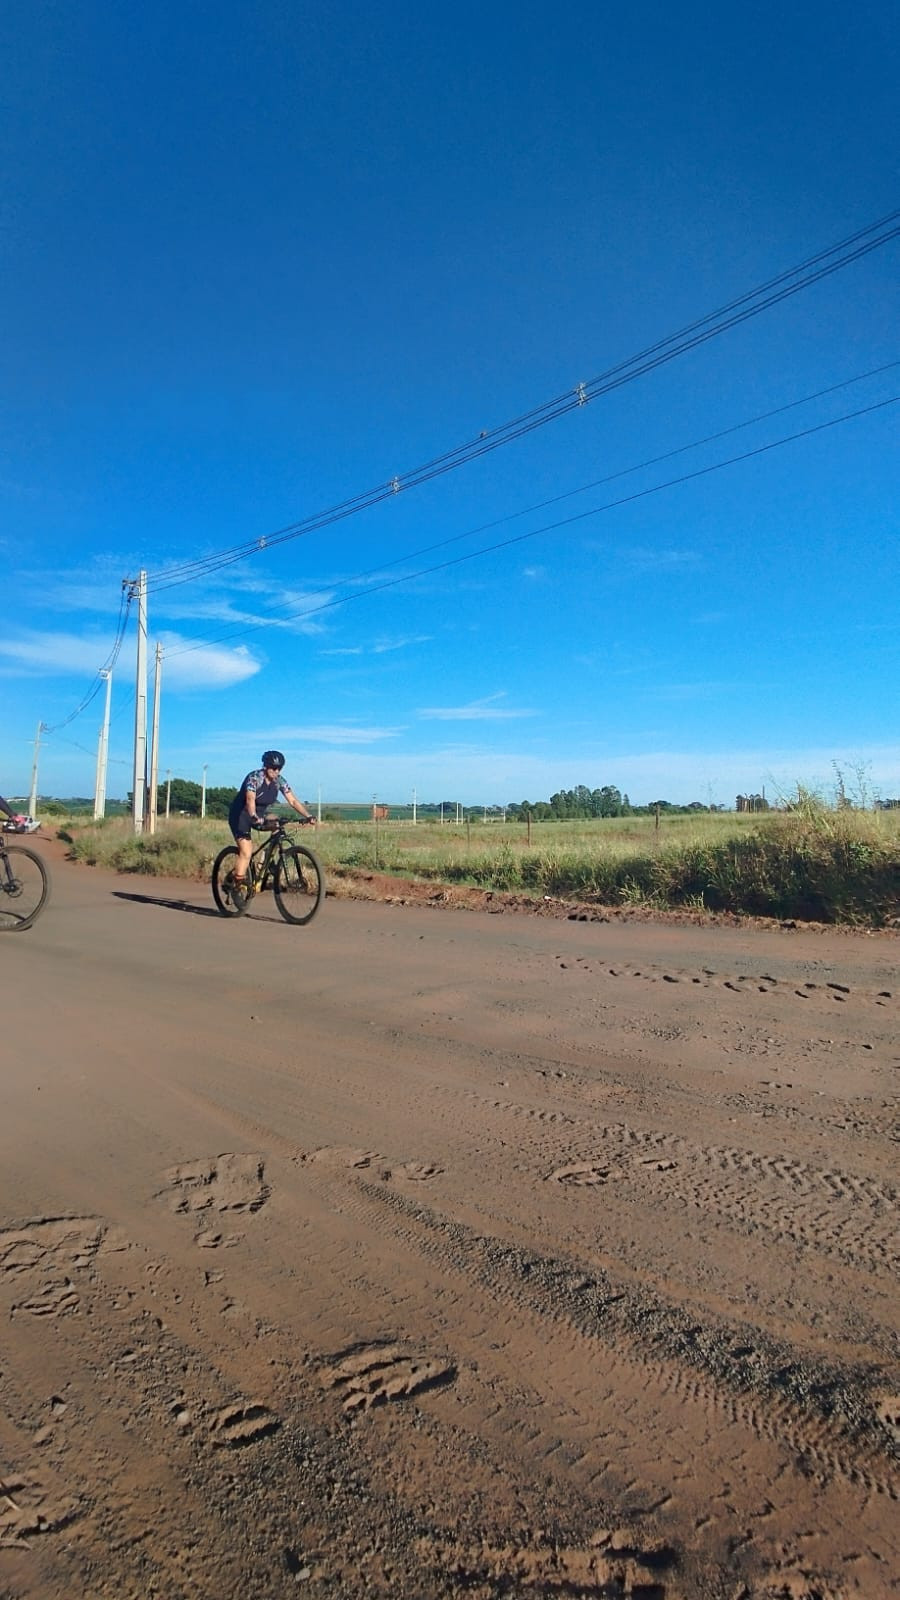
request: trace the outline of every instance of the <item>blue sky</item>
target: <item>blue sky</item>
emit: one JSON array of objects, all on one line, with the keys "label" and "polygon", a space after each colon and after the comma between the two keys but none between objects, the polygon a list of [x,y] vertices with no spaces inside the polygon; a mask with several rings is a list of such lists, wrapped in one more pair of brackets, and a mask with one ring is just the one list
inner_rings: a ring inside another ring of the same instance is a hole
[{"label": "blue sky", "polygon": [[[0,212],[0,536],[5,618],[0,640],[0,792],[27,794],[37,724],[41,721],[40,792],[92,794],[102,693],[75,718],[115,640],[123,580],[147,569],[149,654],[163,644],[159,772],[235,785],[268,744],[283,747],[298,792],[333,800],[508,802],[612,782],[638,803],[663,798],[732,804],[736,792],[832,782],[834,760],[884,794],[900,794],[896,407],[886,406],[691,481],[603,510],[614,501],[900,394],[900,356],[897,240],[691,352],[491,452],[307,535],[266,544],[273,534],[413,470],[575,388],[896,208],[897,7],[661,4],[454,5],[165,0],[143,11],[115,0],[14,0],[5,15]],[[109,795],[131,788],[136,620],[131,613],[113,678]],[[172,569],[259,540],[255,553],[189,583],[165,586]],[[742,423],[740,431],[651,467],[640,464]]]}]

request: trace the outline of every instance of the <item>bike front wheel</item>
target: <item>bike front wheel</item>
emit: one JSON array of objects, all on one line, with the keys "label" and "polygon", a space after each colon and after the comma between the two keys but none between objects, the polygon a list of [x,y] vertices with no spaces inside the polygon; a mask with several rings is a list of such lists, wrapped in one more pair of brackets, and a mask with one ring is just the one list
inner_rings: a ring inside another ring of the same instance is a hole
[{"label": "bike front wheel", "polygon": [[223,849],[216,858],[212,868],[211,881],[213,896],[217,907],[221,914],[232,917],[239,916],[245,911],[250,897],[249,883],[241,888],[234,888],[233,874],[239,858],[237,847],[231,846]]},{"label": "bike front wheel", "polygon": [[316,856],[304,846],[297,845],[283,851],[277,865],[274,881],[274,897],[280,913],[285,920],[296,925],[306,925],[312,920],[325,894],[324,874]]},{"label": "bike front wheel", "polygon": [[23,931],[30,927],[47,903],[50,891],[49,877],[44,862],[37,854],[21,846],[6,846],[0,861],[0,931]]}]

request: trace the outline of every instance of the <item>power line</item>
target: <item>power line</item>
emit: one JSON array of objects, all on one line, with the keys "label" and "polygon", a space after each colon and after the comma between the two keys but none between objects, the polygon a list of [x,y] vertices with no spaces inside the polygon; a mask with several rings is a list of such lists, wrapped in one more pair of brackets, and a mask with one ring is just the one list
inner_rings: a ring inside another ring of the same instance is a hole
[{"label": "power line", "polygon": [[[201,578],[259,551],[315,532],[404,490],[418,486],[525,435],[572,410],[661,366],[852,263],[900,235],[899,208],[663,339],[600,375],[500,426],[480,433],[478,438],[444,453],[421,467],[268,536],[150,575],[146,583],[157,592]],[[114,666],[122,646],[133,589],[126,581],[123,586],[115,641],[92,686],[77,707],[63,720],[42,730],[50,735],[60,732],[86,710],[101,689],[105,675]],[[419,573],[381,584],[304,611],[289,614],[284,620],[315,613],[425,574]],[[457,559],[466,560],[519,541],[513,539]],[[678,453],[678,449],[642,464],[649,466]],[[440,546],[428,546],[425,551],[397,559],[408,560]],[[470,532],[440,543],[447,544],[474,535]],[[172,654],[208,647],[202,643]],[[435,571],[457,562],[452,561],[424,571]],[[248,632],[266,624],[256,624],[236,632]],[[709,443],[732,429],[697,443]],[[558,524],[520,537],[529,538]],[[597,482],[609,482],[623,472]],[[763,415],[776,415],[784,407]],[[698,446],[679,446],[682,451]],[[635,466],[622,472],[641,470]]]},{"label": "power line", "polygon": [[[450,568],[521,543],[546,533],[553,532],[578,522],[711,474],[727,467],[749,460],[783,446],[877,411],[900,401],[900,394],[891,397],[776,440],[724,460],[634,492],[615,500],[474,551],[468,552],[416,572],[397,577],[308,609],[288,614],[284,621],[314,615],[319,613]],[[170,657],[210,647],[206,642],[167,652]],[[256,624],[243,631],[250,632],[266,624]]]},{"label": "power line", "polygon": [[120,600],[119,616],[117,621],[115,639],[103,665],[97,671],[96,680],[76,708],[66,717],[57,724],[44,727],[44,733],[48,735],[56,734],[67,726],[86,710],[103,686],[105,675],[112,671],[120,653],[127,625],[128,609],[131,597],[123,588]]},{"label": "power line", "polygon": [[[328,593],[336,587],[343,589],[389,569],[521,518],[688,452],[700,448],[789,411],[823,398],[898,367],[900,360],[894,360],[821,389],[691,442],[684,444],[575,488],[491,520],[466,531],[431,543],[344,579],[337,584],[318,585],[307,591],[309,595]],[[266,620],[233,628],[204,643],[203,647],[215,645],[267,625]],[[273,623],[289,619],[283,616],[283,606],[268,609],[267,615]],[[177,648],[169,654],[180,654]],[[185,645],[185,649],[200,648]]]},{"label": "power line", "polygon": [[423,465],[272,533],[148,575],[148,591],[158,593],[168,588],[188,583],[257,553],[310,534],[447,473],[505,445],[679,357],[840,270],[900,236],[900,208],[799,263],[590,380],[475,438],[438,456]]},{"label": "power line", "polygon": [[[894,361],[773,409],[687,444],[681,445],[670,450],[543,501],[510,513],[462,533],[453,535],[403,555],[341,581],[339,588],[345,588],[377,573],[428,554],[568,499],[711,443],[802,405],[806,404],[900,365],[900,361]],[[269,625],[265,620],[229,630],[213,639],[169,651],[170,656],[191,650],[210,647]],[[269,612],[273,621],[287,621],[310,613],[306,611],[283,613],[283,608]],[[312,594],[329,592],[335,585],[324,585],[312,590]],[[350,595],[343,597],[348,600],[356,596]]]}]

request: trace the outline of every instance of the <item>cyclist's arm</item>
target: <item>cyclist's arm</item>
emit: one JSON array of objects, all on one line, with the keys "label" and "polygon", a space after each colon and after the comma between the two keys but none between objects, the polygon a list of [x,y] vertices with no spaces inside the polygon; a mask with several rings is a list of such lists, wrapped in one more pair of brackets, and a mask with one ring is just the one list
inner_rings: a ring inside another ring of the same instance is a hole
[{"label": "cyclist's arm", "polygon": [[311,822],[315,820],[305,805],[300,801],[286,785],[282,792],[283,797],[292,808],[304,819]]},{"label": "cyclist's arm", "polygon": [[248,785],[244,792],[244,808],[249,817],[254,824],[259,820],[256,807],[256,791],[254,785]]},{"label": "cyclist's arm", "polygon": [[14,814],[5,799],[0,795],[0,809],[9,819],[13,818]]}]

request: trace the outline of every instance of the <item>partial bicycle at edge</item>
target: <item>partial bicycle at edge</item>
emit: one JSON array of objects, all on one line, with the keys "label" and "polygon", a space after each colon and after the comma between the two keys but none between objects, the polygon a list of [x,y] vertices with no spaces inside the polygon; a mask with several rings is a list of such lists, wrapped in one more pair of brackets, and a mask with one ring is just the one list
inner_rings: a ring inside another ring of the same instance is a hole
[{"label": "partial bicycle at edge", "polygon": [[0,931],[22,932],[30,928],[46,906],[50,893],[50,879],[45,863],[36,852],[21,845],[8,844],[0,832]]}]

